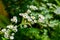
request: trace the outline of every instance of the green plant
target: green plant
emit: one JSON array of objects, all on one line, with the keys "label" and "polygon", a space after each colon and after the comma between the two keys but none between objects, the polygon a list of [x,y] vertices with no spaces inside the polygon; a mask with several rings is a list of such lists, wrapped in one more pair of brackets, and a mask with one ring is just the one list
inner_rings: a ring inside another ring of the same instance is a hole
[{"label": "green plant", "polygon": [[[60,14],[60,10],[59,12],[60,8],[60,3],[59,5],[60,2],[57,0],[23,0],[25,1],[21,0],[11,0],[7,1],[9,0],[4,0],[3,2],[6,7],[7,12],[9,13],[12,19],[11,18],[12,23],[9,25],[7,25],[7,27],[2,29],[1,32],[3,33],[2,40],[12,40],[10,39],[15,40],[59,40],[60,38],[59,34],[60,36],[59,32],[60,33],[59,29],[60,31],[60,25],[59,27],[60,22],[60,18],[59,20]],[[6,35],[7,34],[9,35]],[[15,35],[12,35],[13,34]],[[4,36],[5,35],[7,36]]]}]

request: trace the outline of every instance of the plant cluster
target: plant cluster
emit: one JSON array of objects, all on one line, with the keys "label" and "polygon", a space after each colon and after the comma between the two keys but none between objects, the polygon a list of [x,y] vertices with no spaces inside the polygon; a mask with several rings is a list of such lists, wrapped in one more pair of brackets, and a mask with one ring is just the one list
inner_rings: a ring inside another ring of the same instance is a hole
[{"label": "plant cluster", "polygon": [[4,40],[59,40],[60,36],[60,30],[59,32],[60,28],[60,24],[59,26],[60,22],[60,17],[59,19],[60,15],[60,1],[58,0],[4,0],[3,2],[5,6],[8,13],[10,14],[11,20],[12,21],[11,24],[6,26],[6,28],[2,28],[1,33],[1,39]]}]

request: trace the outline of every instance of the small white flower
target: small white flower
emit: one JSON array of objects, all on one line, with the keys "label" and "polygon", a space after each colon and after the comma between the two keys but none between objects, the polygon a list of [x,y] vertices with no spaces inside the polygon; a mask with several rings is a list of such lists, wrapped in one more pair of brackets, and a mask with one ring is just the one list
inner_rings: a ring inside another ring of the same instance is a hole
[{"label": "small white flower", "polygon": [[45,18],[43,15],[39,14],[38,17],[42,19],[46,19]]},{"label": "small white flower", "polygon": [[38,10],[38,8],[36,6],[32,5],[30,5],[30,8],[33,10]]},{"label": "small white flower", "polygon": [[31,9],[30,11],[28,8],[27,13],[31,13]]},{"label": "small white flower", "polygon": [[15,28],[16,29],[11,29],[15,32],[19,31]]},{"label": "small white flower", "polygon": [[29,19],[30,17],[31,16],[26,16],[26,19]]},{"label": "small white flower", "polygon": [[26,15],[23,15],[23,18],[28,18],[30,16]]},{"label": "small white flower", "polygon": [[15,25],[12,30],[15,32],[19,31],[17,30],[17,26]]},{"label": "small white flower", "polygon": [[9,37],[9,36],[5,34],[4,37],[8,39]]},{"label": "small white flower", "polygon": [[10,39],[14,39],[14,36],[10,36]]},{"label": "small white flower", "polygon": [[23,16],[23,13],[18,14],[21,16]]},{"label": "small white flower", "polygon": [[14,36],[14,33],[10,34],[13,36]]},{"label": "small white flower", "polygon": [[15,24],[14,29],[17,29],[17,25],[16,26]]},{"label": "small white flower", "polygon": [[7,29],[6,33],[8,33],[12,30],[9,29]]},{"label": "small white flower", "polygon": [[35,17],[33,16],[30,17],[33,19],[35,19]]},{"label": "small white flower", "polygon": [[5,31],[4,37],[8,39],[9,38],[9,34],[6,32]]},{"label": "small white flower", "polygon": [[6,32],[6,29],[3,29],[0,31],[5,32]]},{"label": "small white flower", "polygon": [[31,17],[30,19],[29,17],[28,21],[32,21]]},{"label": "small white flower", "polygon": [[34,20],[34,23],[37,23],[37,20]]},{"label": "small white flower", "polygon": [[27,28],[27,25],[24,25],[24,28]]},{"label": "small white flower", "polygon": [[34,24],[34,21],[32,21],[31,24]]},{"label": "small white flower", "polygon": [[29,17],[27,13],[23,13],[25,14],[18,14],[24,18],[28,19]]},{"label": "small white flower", "polygon": [[38,22],[43,22],[43,20],[39,18]]},{"label": "small white flower", "polygon": [[39,20],[38,18],[38,22],[44,22],[45,17],[44,16],[40,14],[39,16],[38,14]]},{"label": "small white flower", "polygon": [[26,18],[26,14],[23,14],[22,17],[25,18]]},{"label": "small white flower", "polygon": [[12,29],[13,29],[14,25],[8,25],[7,28]]},{"label": "small white flower", "polygon": [[17,17],[16,16],[12,16],[14,17],[10,20],[13,22],[17,23]]}]

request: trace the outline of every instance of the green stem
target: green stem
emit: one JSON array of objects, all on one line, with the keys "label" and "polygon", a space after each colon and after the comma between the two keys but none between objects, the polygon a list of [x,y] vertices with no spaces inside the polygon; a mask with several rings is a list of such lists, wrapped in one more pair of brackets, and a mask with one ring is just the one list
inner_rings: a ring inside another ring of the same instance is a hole
[{"label": "green stem", "polygon": [[25,24],[24,18],[22,18],[22,22],[17,26],[19,26],[23,24]]}]

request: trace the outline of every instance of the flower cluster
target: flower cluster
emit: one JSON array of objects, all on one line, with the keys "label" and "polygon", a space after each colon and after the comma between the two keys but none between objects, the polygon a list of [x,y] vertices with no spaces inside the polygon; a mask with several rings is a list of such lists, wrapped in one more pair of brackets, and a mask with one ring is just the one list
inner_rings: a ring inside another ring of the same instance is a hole
[{"label": "flower cluster", "polygon": [[36,6],[32,5],[30,5],[30,9],[34,10],[38,10],[38,8]]},{"label": "flower cluster", "polygon": [[[25,13],[20,14],[22,13],[18,14],[32,23],[43,22],[44,22],[44,18],[45,19],[43,15],[39,14],[38,13],[37,17],[31,15],[30,17],[29,14]],[[38,19],[35,18],[39,17],[38,18]]]},{"label": "flower cluster", "polygon": [[[13,40],[14,38],[15,33],[18,31],[17,26],[18,25],[14,25],[10,24],[12,25],[6,25],[8,26],[0,31],[4,33],[4,37],[7,39],[9,39]],[[13,22],[17,23],[17,17],[15,16],[10,20]]]},{"label": "flower cluster", "polygon": [[[30,7],[29,7],[30,9],[27,10],[27,12],[24,13],[19,13],[20,16],[22,16],[24,19],[27,19],[27,21],[31,22],[31,24],[38,23],[38,22],[44,22],[45,17],[41,14],[40,13],[32,13],[32,10],[38,10],[39,8],[36,7],[36,6],[30,5]],[[33,9],[31,10],[31,9]],[[36,14],[34,15],[34,14]],[[36,15],[36,16],[35,16]],[[38,19],[37,18],[38,18]]]},{"label": "flower cluster", "polygon": [[1,30],[4,34],[4,37],[7,39],[14,39],[14,35],[17,31],[17,26],[12,25],[8,25],[6,29],[5,28]]},{"label": "flower cluster", "polygon": [[[25,39],[25,40],[29,40],[32,39],[32,40],[51,40],[48,38],[51,37],[52,34],[54,36],[54,34],[57,35],[55,33],[57,33],[55,30],[57,28],[55,28],[57,26],[58,27],[58,24],[60,24],[60,21],[59,21],[60,19],[59,18],[60,17],[60,11],[59,10],[60,10],[60,7],[57,6],[57,4],[54,3],[54,2],[57,2],[53,0],[53,4],[52,1],[50,2],[50,0],[39,0],[37,1],[37,0],[34,0],[31,3],[30,0],[24,0],[24,1],[22,1],[20,0],[20,1],[16,0],[14,2],[12,0],[9,2],[9,5],[8,8],[10,10],[10,12],[13,15],[14,15],[13,18],[11,20],[12,21],[12,24],[6,26],[6,28],[4,28],[1,31],[4,34],[3,37],[10,40],[14,40],[15,39],[15,40],[19,40],[19,39],[24,40]],[[10,3],[12,4],[10,7]],[[57,3],[59,3],[60,6],[60,3],[58,2]],[[57,16],[56,14],[58,14]],[[54,38],[53,36],[52,38]],[[20,4],[20,3],[22,3]],[[11,8],[11,7],[13,7]],[[19,16],[17,17],[17,16]],[[25,37],[25,36],[27,36]],[[26,37],[28,37],[26,38]],[[20,1],[21,1],[21,2]],[[29,1],[29,2],[28,1]],[[16,3],[15,3],[16,2]],[[20,2],[20,3],[19,3]],[[26,3],[27,2],[27,3]],[[29,2],[30,2],[30,3]],[[7,4],[7,3],[6,3]],[[12,3],[13,3],[13,4]],[[26,4],[25,3],[26,3]],[[26,5],[26,6],[25,6]],[[9,8],[10,8],[10,9]],[[9,12],[9,11],[8,11]],[[54,14],[55,13],[55,14]],[[54,31],[53,30],[54,30]],[[54,32],[55,31],[55,32]],[[49,35],[50,34],[50,35]],[[21,36],[20,36],[21,35]],[[21,37],[21,38],[20,38]],[[16,39],[15,38],[16,38]],[[42,38],[42,39],[41,39]],[[52,40],[53,40],[53,39]]]}]

